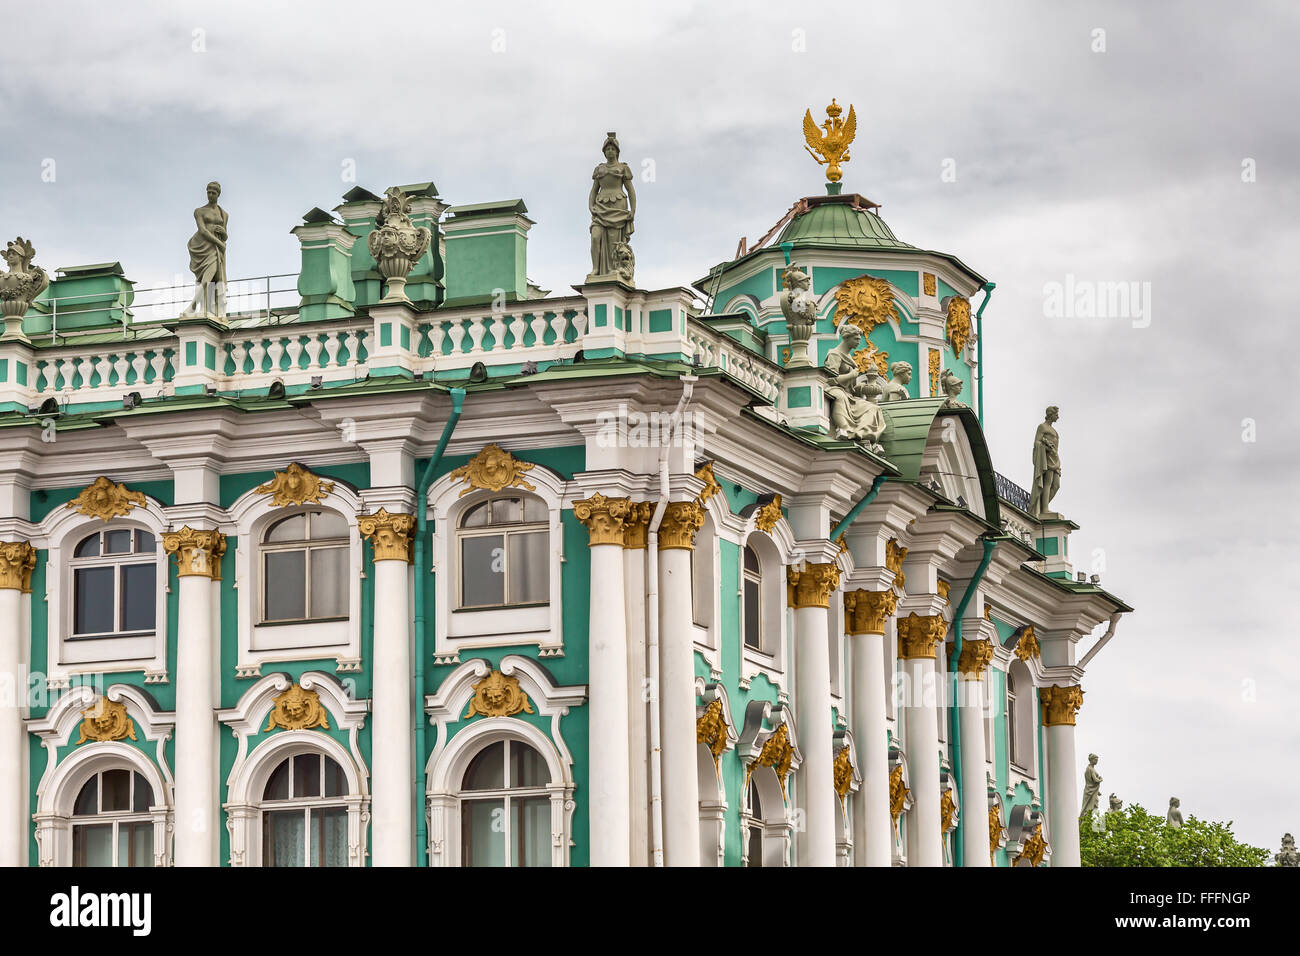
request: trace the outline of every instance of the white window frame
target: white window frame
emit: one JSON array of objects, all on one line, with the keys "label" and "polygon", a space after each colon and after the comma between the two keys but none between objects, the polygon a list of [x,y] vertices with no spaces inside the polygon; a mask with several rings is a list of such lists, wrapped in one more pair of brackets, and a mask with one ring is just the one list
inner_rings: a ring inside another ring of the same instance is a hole
[{"label": "white window frame", "polygon": [[[109,811],[99,810],[93,815],[76,815],[74,797],[74,812],[71,818],[71,827],[73,850],[73,865],[76,865],[75,847],[77,830],[92,827],[109,826],[112,834],[110,843],[113,868],[128,868],[130,863],[123,864],[119,858],[119,831],[121,825],[147,824],[152,830],[153,818],[147,809],[139,812],[133,809]],[[92,779],[97,783],[96,806],[102,806],[103,796],[103,774],[118,769],[129,774],[129,804],[133,807],[137,775],[143,781],[143,775],[128,767],[105,767],[96,771],[82,783],[82,790]],[[149,866],[155,866],[151,843]],[[151,833],[151,840],[157,834]]]},{"label": "white window frame", "polygon": [[[474,528],[464,528],[461,524],[471,508],[466,507],[459,510],[454,531],[455,597],[454,612],[469,612],[529,608],[550,602],[535,602],[509,603],[510,579],[509,537],[524,534],[535,534],[541,530],[548,535],[548,553],[550,529],[548,508],[548,518],[542,521],[489,524]],[[464,606],[464,570],[461,564],[462,547],[461,543],[465,538],[499,536],[503,543],[503,604]],[[484,505],[497,500],[529,499],[541,501],[534,495],[507,489],[480,499],[476,505]]]},{"label": "white window frame", "polygon": [[[257,837],[261,842],[260,857],[264,864],[268,857],[266,845],[266,829],[267,815],[272,812],[299,811],[305,816],[304,839],[301,865],[310,869],[309,858],[312,837],[311,824],[311,813],[315,810],[331,809],[347,811],[348,807],[346,794],[327,798],[323,794],[316,797],[293,797],[293,777],[295,770],[291,764],[288,773],[288,790],[290,797],[283,799],[262,799],[259,804],[260,815],[259,820],[260,828]],[[307,750],[288,755],[280,762],[295,761],[298,756],[317,756],[321,761],[320,769],[323,785],[324,775],[324,761],[332,758],[323,753]],[[280,765],[271,768],[263,784],[263,788]],[[344,780],[348,776],[344,770]]]},{"label": "white window frame", "polygon": [[[563,631],[562,570],[564,558],[563,510],[570,506],[567,482],[554,472],[538,464],[524,475],[534,489],[510,488],[495,493],[481,488],[467,491],[464,482],[447,474],[431,485],[427,498],[428,520],[433,530],[431,566],[415,569],[417,583],[428,573],[435,575],[434,640],[434,663],[439,664],[461,663],[460,651],[467,649],[525,645],[538,645],[540,657],[564,656]],[[547,508],[549,523],[549,600],[547,604],[512,607],[458,609],[459,581],[458,529],[461,516],[469,508],[493,497],[530,495],[541,500]]]},{"label": "white window frame", "polygon": [[[517,864],[510,859],[513,853],[512,836],[512,815],[509,811],[511,802],[520,799],[549,798],[550,792],[548,786],[514,787],[508,779],[511,763],[508,750],[513,746],[534,748],[518,736],[508,735],[479,746],[466,763],[462,774],[458,807],[461,830],[461,865],[464,866],[464,811],[466,803],[494,801],[500,801],[504,809],[502,827],[506,868],[518,868]],[[499,742],[503,744],[502,760],[504,764],[503,776],[506,786],[496,789],[468,790],[464,788],[464,777],[473,761],[489,747]],[[544,754],[539,755],[545,760]]]},{"label": "white window frame", "polygon": [[[33,545],[46,550],[45,599],[50,612],[47,628],[47,660],[45,666],[47,688],[68,688],[74,675],[144,670],[146,683],[167,683],[167,598],[169,591],[168,560],[160,542],[170,523],[156,499],[146,497],[145,505],[134,508],[128,515],[107,521],[66,508],[55,508],[40,524],[40,533]],[[93,532],[130,529],[146,531],[154,536],[156,569],[155,624],[154,632],[122,637],[100,637],[71,640],[74,620],[73,555],[78,544]]]},{"label": "white window frame", "polygon": [[[334,509],[323,506],[306,505],[301,507],[280,509],[285,513],[262,525],[261,532],[263,539],[275,525],[300,515],[308,515],[308,538],[293,541],[268,543],[260,538],[257,543],[258,556],[257,621],[256,627],[271,626],[280,627],[308,624],[330,623],[339,620],[345,620],[351,616],[351,607],[348,614],[331,617],[314,617],[310,616],[311,574],[311,552],[317,550],[348,549],[351,543],[348,536],[316,539],[311,538],[311,516],[325,512],[338,512]],[[305,553],[304,604],[307,616],[301,619],[269,621],[266,616],[267,557],[272,553],[300,552]]]},{"label": "white window frame", "polygon": [[[792,532],[783,517],[769,534],[753,529],[740,540],[741,554],[738,563],[737,593],[740,600],[739,635],[741,687],[746,689],[755,676],[763,673],[779,689],[789,692],[785,685],[788,628],[787,599],[787,556],[794,552],[795,544]],[[750,648],[744,640],[745,620],[743,595],[744,573],[744,547],[752,544],[760,562],[761,649]]]},{"label": "white window frame", "polygon": [[[335,480],[332,491],[319,502],[300,507],[273,507],[272,496],[249,491],[233,502],[228,511],[231,525],[222,529],[238,537],[229,547],[235,554],[235,581],[237,632],[236,678],[262,677],[262,669],[266,664],[311,659],[334,659],[339,673],[361,670],[363,544],[357,525],[357,517],[364,509],[360,497],[343,482]],[[340,513],[348,527],[348,617],[295,623],[262,623],[263,577],[262,539],[270,525],[293,514],[318,510]]]}]

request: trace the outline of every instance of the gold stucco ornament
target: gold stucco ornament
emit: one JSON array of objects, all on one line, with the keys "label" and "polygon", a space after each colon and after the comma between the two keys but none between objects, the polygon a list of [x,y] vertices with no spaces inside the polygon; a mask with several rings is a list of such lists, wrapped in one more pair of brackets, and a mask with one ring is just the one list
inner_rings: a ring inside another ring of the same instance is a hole
[{"label": "gold stucco ornament", "polygon": [[255,488],[254,494],[272,494],[272,507],[299,506],[309,502],[320,503],[322,498],[333,491],[334,481],[323,480],[302,465],[295,462],[289,464],[284,471],[276,471],[272,480]]},{"label": "gold stucco ornament", "polygon": [[1018,864],[1023,860],[1027,860],[1034,866],[1040,865],[1044,858],[1048,845],[1042,834],[1042,827],[1041,823],[1036,826],[1033,834],[1023,845],[1020,851],[1013,860],[1013,866]]},{"label": "gold stucco ornament", "polygon": [[834,99],[826,109],[828,118],[819,126],[813,118],[810,109],[806,111],[803,124],[807,150],[819,164],[827,166],[826,176],[829,182],[836,183],[842,179],[841,164],[851,160],[848,149],[856,135],[856,117],[852,103],[846,118],[839,119],[843,110]]},{"label": "gold stucco ornament", "polygon": [[574,515],[589,531],[589,546],[608,545],[624,546],[624,538],[625,522],[631,510],[632,504],[628,498],[609,498],[597,492],[589,498],[575,501],[573,507]]},{"label": "gold stucco ornament", "polygon": [[695,535],[703,526],[705,518],[704,509],[694,501],[670,502],[666,506],[659,531],[659,546],[661,550],[693,550],[695,542]]},{"label": "gold stucco ornament", "polygon": [[828,608],[830,593],[839,586],[841,574],[838,565],[831,563],[820,564],[806,563],[802,567],[790,566],[787,572],[787,590],[789,606],[795,608]]},{"label": "gold stucco ornament", "polygon": [[892,769],[889,778],[889,789],[890,811],[896,825],[901,814],[905,808],[907,799],[911,791],[905,786],[903,778],[903,767],[900,763]]},{"label": "gold stucco ornament", "polygon": [[27,541],[0,542],[0,589],[7,589],[29,592],[31,575],[36,563],[36,550]]},{"label": "gold stucco ornament", "polygon": [[402,513],[390,513],[382,507],[372,515],[363,515],[358,518],[358,530],[362,536],[372,541],[374,561],[399,560],[410,562],[412,558],[412,546],[416,520],[414,515]]},{"label": "gold stucco ornament", "polygon": [[478,489],[497,492],[509,487],[518,487],[528,491],[535,491],[536,487],[521,476],[535,467],[534,463],[521,461],[495,443],[489,443],[469,462],[449,473],[452,480],[465,480],[469,486],[461,491],[459,497]]},{"label": "gold stucco ornament", "polygon": [[998,806],[996,804],[990,808],[988,816],[990,839],[990,860],[992,864],[994,855],[999,846],[1003,833],[1006,831],[1001,822]]},{"label": "gold stucco ornament", "polygon": [[890,539],[886,544],[885,562],[886,568],[894,573],[895,577],[894,585],[901,592],[905,589],[906,578],[902,566],[909,549],[900,545],[898,539]]},{"label": "gold stucco ornament", "polygon": [[994,656],[994,648],[992,642],[988,640],[965,640],[957,664],[960,673],[968,675],[973,674],[977,680],[983,680],[984,669],[992,662]]},{"label": "gold stucco ornament", "polygon": [[137,740],[134,721],[129,717],[124,703],[111,701],[101,696],[88,708],[82,711],[83,719],[80,725],[80,735],[73,745],[79,745],[88,741],[102,742],[126,739]]},{"label": "gold stucco ornament", "polygon": [[218,531],[193,529],[186,524],[180,531],[163,533],[162,540],[164,552],[176,557],[178,577],[198,576],[220,581],[220,561],[226,550],[227,542],[226,536]]},{"label": "gold stucco ornament", "polygon": [[952,789],[948,788],[942,791],[940,803],[941,819],[941,837],[949,832],[955,825],[956,806]]},{"label": "gold stucco ornament", "polygon": [[709,703],[704,712],[697,719],[697,742],[706,746],[713,758],[716,770],[719,763],[721,755],[725,750],[728,738],[725,718],[721,699],[716,698]]},{"label": "gold stucco ornament", "polygon": [[696,501],[699,505],[704,505],[715,495],[722,491],[720,484],[716,480],[713,461],[707,461],[695,472],[695,476],[705,482],[705,486],[697,496]]},{"label": "gold stucco ornament", "polygon": [[493,669],[486,677],[473,685],[473,695],[462,719],[467,719],[477,714],[489,717],[506,717],[526,713],[533,714],[535,712],[525,692],[521,688],[517,677],[503,675],[501,671]]},{"label": "gold stucco ornament", "polygon": [[849,747],[845,746],[838,750],[835,755],[833,765],[833,779],[834,789],[840,800],[843,808],[852,783],[853,769]]},{"label": "gold stucco ornament", "polygon": [[144,493],[130,490],[123,483],[115,483],[106,477],[100,475],[75,498],[68,502],[64,507],[78,510],[83,514],[108,521],[114,518],[128,515],[133,509],[144,506],[146,502]]},{"label": "gold stucco ornament", "polygon": [[872,343],[868,342],[866,346],[853,352],[853,359],[861,372],[867,372],[872,369],[882,377],[889,376],[889,352],[877,349]]},{"label": "gold stucco ornament", "polygon": [[1041,649],[1032,625],[1025,628],[1014,650],[1015,655],[1023,662],[1027,663],[1032,658],[1041,658]]},{"label": "gold stucco ornament", "polygon": [[891,318],[899,320],[892,288],[886,280],[869,275],[863,275],[842,282],[835,292],[836,309],[833,315],[833,325],[838,326],[846,320],[861,329],[863,340],[877,327],[885,323]]},{"label": "gold stucco ornament", "polygon": [[947,623],[941,615],[918,616],[913,612],[905,618],[899,618],[897,624],[899,656],[906,660],[936,658],[936,645],[942,641],[947,629]]},{"label": "gold stucco ornament", "polygon": [[846,591],[844,595],[845,619],[846,633],[854,635],[863,634],[884,634],[886,620],[896,612],[898,597],[893,591],[884,591],[878,592],[862,589],[852,591]]},{"label": "gold stucco ornament", "polygon": [[304,689],[295,682],[289,688],[272,698],[273,708],[269,715],[264,732],[280,727],[289,730],[299,730],[319,728],[330,730],[327,711],[320,702],[317,692]]},{"label": "gold stucco ornament", "polygon": [[946,330],[948,339],[955,353],[959,355],[963,352],[969,340],[972,328],[971,323],[971,308],[969,300],[960,296],[954,296],[949,301],[947,312]]},{"label": "gold stucco ornament", "polygon": [[930,349],[928,355],[929,382],[930,388],[929,394],[933,397],[939,395],[940,363],[940,352],[936,349]]},{"label": "gold stucco ornament", "polygon": [[781,723],[766,740],[758,756],[747,768],[745,786],[748,786],[749,779],[755,767],[766,766],[771,767],[778,777],[783,799],[787,798],[787,780],[793,761],[794,749],[789,739],[789,732],[786,723]]},{"label": "gold stucco ornament", "polygon": [[1039,688],[1042,713],[1042,721],[1045,726],[1075,725],[1077,713],[1083,702],[1083,691],[1079,685],[1052,685]]},{"label": "gold stucco ornament", "polygon": [[771,533],[782,516],[782,500],[780,494],[775,494],[771,501],[758,510],[755,517],[755,527],[759,530],[769,534]]}]

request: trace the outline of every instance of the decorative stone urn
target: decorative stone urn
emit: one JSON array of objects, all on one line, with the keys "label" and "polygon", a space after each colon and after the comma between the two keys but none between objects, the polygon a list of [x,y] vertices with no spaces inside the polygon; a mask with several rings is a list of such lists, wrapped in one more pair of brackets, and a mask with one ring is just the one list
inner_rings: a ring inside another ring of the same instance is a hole
[{"label": "decorative stone urn", "polygon": [[810,290],[810,277],[797,266],[789,265],[783,274],[785,288],[780,295],[780,306],[787,323],[790,340],[790,357],[786,364],[788,368],[813,367],[807,352],[808,343],[815,328],[817,316],[817,298]]},{"label": "decorative stone urn", "polygon": [[380,304],[411,302],[404,290],[408,275],[414,264],[427,250],[432,239],[432,231],[426,227],[415,227],[410,220],[411,200],[396,186],[386,189],[382,210],[377,218],[377,227],[368,235],[369,250],[387,284],[387,291]]},{"label": "decorative stone urn", "polygon": [[49,286],[49,278],[44,270],[31,264],[35,250],[31,243],[20,236],[8,244],[4,257],[9,270],[0,275],[0,302],[5,324],[3,339],[28,341],[22,330],[22,321],[33,300]]}]

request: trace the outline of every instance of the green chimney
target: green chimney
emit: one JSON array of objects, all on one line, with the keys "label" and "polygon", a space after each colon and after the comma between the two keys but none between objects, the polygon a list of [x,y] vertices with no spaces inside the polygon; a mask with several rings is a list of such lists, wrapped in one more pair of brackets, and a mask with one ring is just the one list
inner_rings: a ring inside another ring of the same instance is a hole
[{"label": "green chimney", "polygon": [[528,210],[521,199],[502,201],[450,207],[444,227],[446,251],[446,305],[486,303],[502,292],[507,303],[529,298],[526,274],[526,235],[533,223],[525,214]]}]

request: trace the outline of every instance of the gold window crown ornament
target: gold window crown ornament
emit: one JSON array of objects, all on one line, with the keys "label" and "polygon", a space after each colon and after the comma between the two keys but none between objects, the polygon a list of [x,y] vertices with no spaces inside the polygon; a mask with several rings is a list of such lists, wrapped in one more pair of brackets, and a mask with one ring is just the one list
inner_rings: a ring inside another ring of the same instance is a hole
[{"label": "gold window crown ornament", "polygon": [[272,698],[273,705],[264,732],[280,727],[289,730],[299,730],[319,728],[326,730],[330,729],[327,711],[321,703],[317,692],[304,689],[295,681],[284,691]]},{"label": "gold window crown ornament", "polygon": [[515,716],[521,713],[535,713],[526,693],[521,688],[518,678],[505,675],[499,670],[493,669],[489,674],[472,686],[473,694],[467,710],[462,719],[467,719],[477,714],[488,717],[506,717]]},{"label": "gold window crown ornament", "polygon": [[1035,634],[1033,626],[1031,625],[1025,628],[1014,650],[1015,655],[1025,664],[1032,658],[1041,658],[1041,648]]},{"label": "gold window crown ornament", "polygon": [[721,754],[725,751],[728,739],[727,728],[721,699],[716,698],[709,703],[704,712],[697,719],[697,743],[704,744],[712,755],[716,770],[719,764]]},{"label": "gold window crown ornament", "polygon": [[891,318],[899,319],[892,286],[884,279],[865,274],[855,278],[846,280],[840,284],[835,293],[836,308],[832,318],[833,325],[837,327],[845,320],[860,328],[864,340],[877,327],[884,324]]},{"label": "gold window crown ornament", "polygon": [[695,472],[695,476],[705,482],[705,486],[696,498],[696,502],[701,505],[705,504],[715,495],[722,491],[721,487],[714,474],[714,461],[707,461]]},{"label": "gold window crown ornament", "polygon": [[777,492],[771,501],[758,510],[755,517],[755,527],[765,533],[770,534],[782,516],[782,502],[781,495]]},{"label": "gold window crown ornament", "polygon": [[125,516],[138,507],[145,507],[146,501],[145,493],[129,490],[124,483],[115,483],[105,476],[99,476],[64,507],[74,509],[83,514],[101,519],[106,522],[115,517]]},{"label": "gold window crown ornament", "polygon": [[843,808],[852,784],[853,768],[850,749],[847,745],[836,751],[833,764],[833,779],[834,789],[840,800]]},{"label": "gold window crown ornament", "polygon": [[787,779],[793,763],[794,749],[789,739],[788,726],[783,722],[766,740],[759,754],[746,770],[745,787],[748,787],[749,780],[755,767],[766,766],[771,767],[778,777],[783,799],[787,799]]},{"label": "gold window crown ornament", "polygon": [[124,703],[111,701],[100,695],[91,706],[82,711],[83,719],[80,725],[80,734],[74,745],[79,745],[88,741],[102,742],[126,739],[137,740],[134,721],[129,717]]},{"label": "gold window crown ornament", "polygon": [[905,587],[906,580],[902,565],[908,553],[908,548],[902,547],[897,539],[891,539],[886,543],[885,564],[887,569],[895,574],[895,585],[898,590],[902,591]]},{"label": "gold window crown ornament", "polygon": [[1026,859],[1034,866],[1040,865],[1044,858],[1048,845],[1042,834],[1042,827],[1041,823],[1036,826],[1031,837],[1026,841],[1013,861],[1013,865],[1017,865],[1022,859]]},{"label": "gold window crown ornament", "polygon": [[826,109],[827,119],[819,126],[813,118],[810,109],[806,111],[803,121],[803,129],[806,142],[805,148],[818,163],[827,167],[826,175],[829,182],[838,183],[842,177],[841,164],[850,161],[849,148],[856,135],[856,118],[854,107],[850,104],[848,115],[844,119],[840,118],[843,110],[834,99]]},{"label": "gold window crown ornament", "polygon": [[969,300],[960,296],[953,296],[949,301],[947,312],[946,325],[947,337],[955,353],[960,356],[964,350],[970,338],[972,329],[971,316],[971,308]]},{"label": "gold window crown ornament", "polygon": [[459,498],[477,489],[497,492],[509,487],[516,487],[535,492],[536,487],[523,478],[523,474],[535,467],[535,463],[521,461],[495,443],[489,443],[470,461],[449,473],[452,480],[464,480],[469,485],[460,492]]},{"label": "gold window crown ornament", "polygon": [[300,506],[308,502],[320,503],[322,498],[333,491],[334,482],[322,479],[300,464],[292,462],[282,471],[275,471],[272,480],[256,487],[254,493],[272,495],[272,507]]}]

